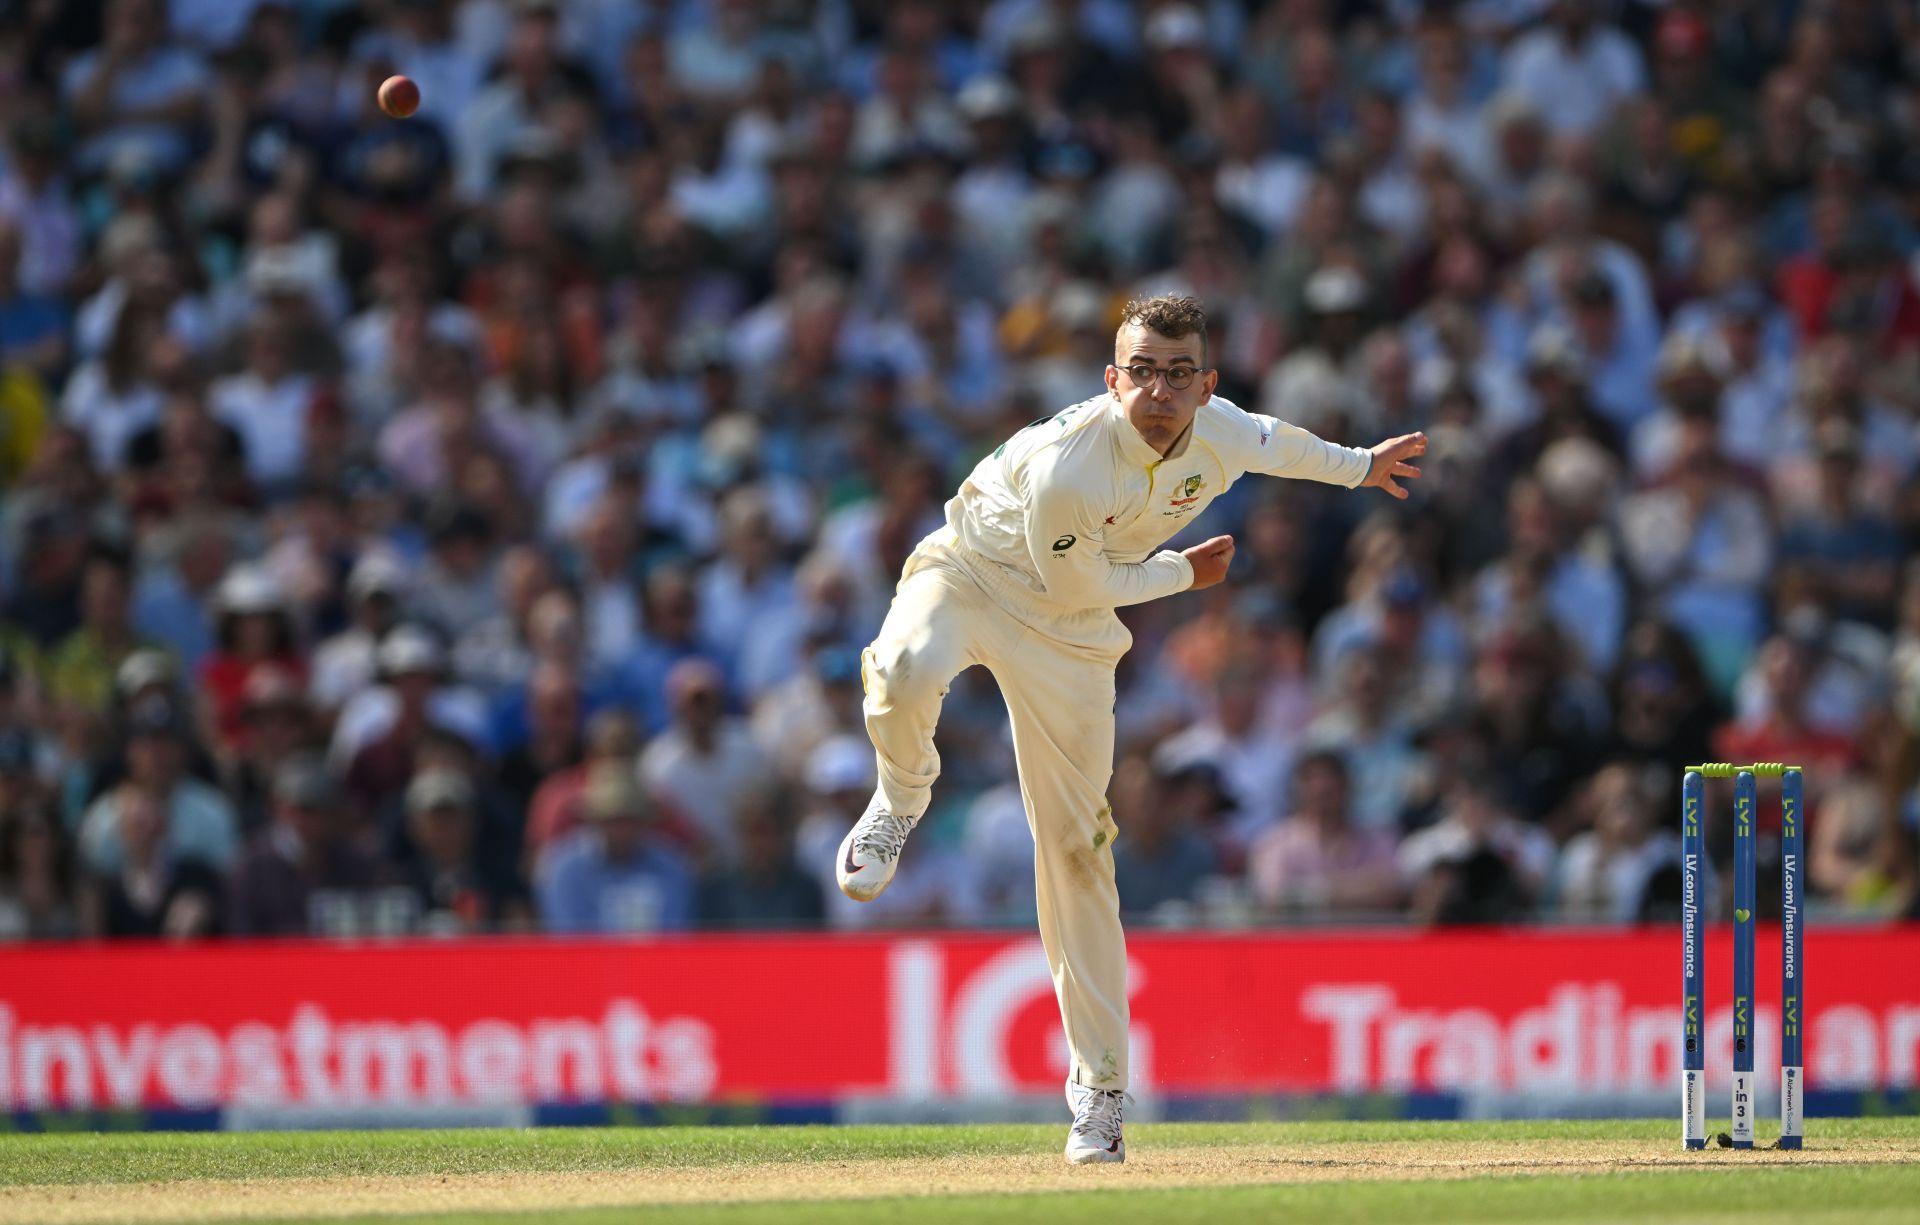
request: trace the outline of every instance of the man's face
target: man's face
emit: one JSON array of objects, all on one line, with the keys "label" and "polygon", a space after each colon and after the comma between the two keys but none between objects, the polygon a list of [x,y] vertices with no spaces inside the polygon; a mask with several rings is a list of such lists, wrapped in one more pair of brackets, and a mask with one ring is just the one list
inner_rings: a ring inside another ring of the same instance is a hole
[{"label": "man's face", "polygon": [[[1110,393],[1121,403],[1132,425],[1148,443],[1164,454],[1187,431],[1199,406],[1211,398],[1217,382],[1217,372],[1204,368],[1203,340],[1197,333],[1171,339],[1135,322],[1123,325],[1116,338],[1115,364],[1107,366],[1106,381]],[[1142,386],[1129,371],[1121,368],[1150,365],[1158,369],[1149,382]],[[1191,372],[1193,377],[1184,389],[1171,387],[1165,371]]]}]

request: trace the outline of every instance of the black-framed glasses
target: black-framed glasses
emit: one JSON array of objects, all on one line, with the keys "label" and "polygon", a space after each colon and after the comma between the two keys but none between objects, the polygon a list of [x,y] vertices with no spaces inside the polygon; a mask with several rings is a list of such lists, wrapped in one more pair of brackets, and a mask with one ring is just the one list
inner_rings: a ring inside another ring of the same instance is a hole
[{"label": "black-framed glasses", "polygon": [[1170,390],[1183,390],[1191,385],[1200,372],[1199,368],[1188,365],[1180,365],[1164,368],[1148,363],[1140,363],[1123,367],[1136,388],[1150,389],[1159,376],[1164,375]]}]

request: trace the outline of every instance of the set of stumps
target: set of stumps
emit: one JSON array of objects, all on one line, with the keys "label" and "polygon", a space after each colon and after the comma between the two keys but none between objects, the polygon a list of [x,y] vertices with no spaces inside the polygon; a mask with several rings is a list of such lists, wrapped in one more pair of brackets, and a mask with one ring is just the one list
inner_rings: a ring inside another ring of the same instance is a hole
[{"label": "set of stumps", "polygon": [[1779,777],[1781,801],[1781,874],[1782,990],[1780,1006],[1781,1149],[1801,1149],[1803,1140],[1802,868],[1804,856],[1802,767],[1777,763],[1746,764],[1710,763],[1686,767],[1683,786],[1683,1040],[1682,1083],[1683,1137],[1688,1150],[1706,1147],[1705,988],[1703,872],[1708,861],[1702,824],[1706,778],[1734,778],[1733,903],[1733,1055],[1731,1132],[1718,1136],[1721,1147],[1754,1148],[1755,901],[1756,897],[1755,822],[1759,777]]}]

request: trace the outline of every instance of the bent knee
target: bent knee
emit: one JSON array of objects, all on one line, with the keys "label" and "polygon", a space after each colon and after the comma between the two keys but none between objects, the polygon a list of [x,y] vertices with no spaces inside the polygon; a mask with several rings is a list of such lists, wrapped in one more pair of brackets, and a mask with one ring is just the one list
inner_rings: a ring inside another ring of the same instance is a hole
[{"label": "bent knee", "polygon": [[902,643],[878,643],[866,649],[862,657],[863,684],[869,702],[880,706],[909,705],[938,700],[944,696],[951,678],[950,670],[942,666],[934,652]]}]

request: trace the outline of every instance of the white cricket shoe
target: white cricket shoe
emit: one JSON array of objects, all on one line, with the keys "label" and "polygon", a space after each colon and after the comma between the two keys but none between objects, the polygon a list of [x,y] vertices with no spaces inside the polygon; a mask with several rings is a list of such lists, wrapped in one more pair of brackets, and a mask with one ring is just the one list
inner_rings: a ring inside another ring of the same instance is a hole
[{"label": "white cricket shoe", "polygon": [[1128,1095],[1122,1090],[1106,1090],[1081,1086],[1069,1079],[1066,1084],[1067,1102],[1074,1112],[1074,1118],[1065,1149],[1066,1160],[1072,1164],[1117,1163],[1125,1161],[1126,1151],[1122,1135],[1123,1111]]},{"label": "white cricket shoe", "polygon": [[855,901],[872,901],[887,887],[894,875],[903,845],[920,818],[894,815],[884,810],[877,796],[842,841],[836,865],[836,880],[842,892]]}]

